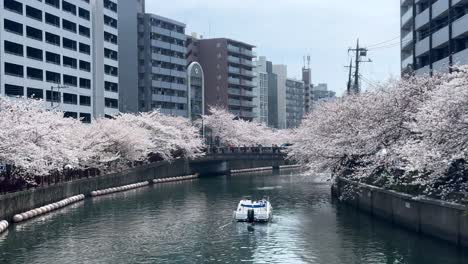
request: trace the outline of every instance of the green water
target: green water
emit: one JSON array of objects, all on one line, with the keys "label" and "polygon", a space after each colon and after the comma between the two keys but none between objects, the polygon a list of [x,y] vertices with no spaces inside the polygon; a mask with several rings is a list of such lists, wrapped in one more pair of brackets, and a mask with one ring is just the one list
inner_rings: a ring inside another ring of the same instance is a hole
[{"label": "green water", "polygon": [[[379,263],[468,264],[468,250],[461,250],[443,242],[403,230],[383,221],[373,219],[348,207],[331,201],[329,184],[315,183],[310,176],[294,174],[275,175],[265,174],[252,174],[239,176],[206,178],[187,182],[164,184],[86,200],[48,215],[36,218],[21,224],[11,226],[7,233],[0,235],[0,263],[142,263],[321,263],[325,264],[346,263]],[[271,223],[253,225],[232,222],[232,213],[240,199],[249,195],[258,198],[268,194],[274,208],[274,218]]]}]

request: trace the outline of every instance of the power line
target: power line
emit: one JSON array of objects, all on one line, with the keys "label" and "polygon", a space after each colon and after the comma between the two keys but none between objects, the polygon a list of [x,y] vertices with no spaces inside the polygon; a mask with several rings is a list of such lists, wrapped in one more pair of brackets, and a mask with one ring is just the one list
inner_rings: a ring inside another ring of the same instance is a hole
[{"label": "power line", "polygon": [[400,38],[400,35],[397,36],[391,39],[385,41],[370,45],[368,45],[368,49],[369,48],[376,46],[381,46],[379,45],[384,44],[392,41],[396,39]]}]

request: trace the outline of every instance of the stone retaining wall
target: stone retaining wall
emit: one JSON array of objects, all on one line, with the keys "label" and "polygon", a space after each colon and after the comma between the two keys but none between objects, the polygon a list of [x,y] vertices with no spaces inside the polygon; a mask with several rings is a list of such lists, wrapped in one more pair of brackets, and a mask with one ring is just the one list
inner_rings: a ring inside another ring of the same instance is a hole
[{"label": "stone retaining wall", "polygon": [[344,179],[338,179],[336,183],[332,186],[332,195],[340,198],[343,188],[349,185],[359,186],[359,192],[353,199],[342,199],[342,201],[372,215],[414,231],[444,240],[460,246],[468,247],[468,207],[458,204],[445,202],[438,200],[419,198],[413,196],[368,185],[355,183]]},{"label": "stone retaining wall", "polygon": [[9,220],[16,214],[51,203],[55,202],[64,198],[80,194],[90,195],[91,191],[108,188],[146,181],[152,181],[152,179],[185,175],[189,174],[189,165],[187,160],[177,160],[171,163],[162,162],[151,164],[132,169],[127,171],[90,178],[66,182],[42,188],[38,188],[4,195],[0,195],[0,220],[3,219]]}]

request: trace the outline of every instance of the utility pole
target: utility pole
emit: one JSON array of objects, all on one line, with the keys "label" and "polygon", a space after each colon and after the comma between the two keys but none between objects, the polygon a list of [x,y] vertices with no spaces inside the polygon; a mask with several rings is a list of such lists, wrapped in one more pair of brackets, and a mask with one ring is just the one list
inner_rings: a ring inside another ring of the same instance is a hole
[{"label": "utility pole", "polygon": [[351,95],[352,78],[352,70],[353,66],[352,63],[352,58],[350,61],[350,65],[348,66],[349,68],[349,73],[347,87],[347,94],[350,95]]},{"label": "utility pole", "polygon": [[58,86],[53,87],[55,86],[51,86],[50,91],[51,89],[51,109],[55,108],[54,107],[53,102],[54,104],[54,90],[56,87],[57,91],[61,91],[59,90],[63,88],[68,88],[67,86],[61,85],[56,85]]},{"label": "utility pole", "polygon": [[368,49],[366,48],[360,48],[359,43],[359,38],[357,41],[356,49],[348,49],[348,54],[350,51],[354,51],[356,56],[355,61],[355,72],[353,89],[354,93],[358,94],[359,92],[360,94],[359,79],[359,69],[360,63],[365,62],[371,62],[370,58],[368,61],[361,61],[361,57],[366,57],[367,55]]}]

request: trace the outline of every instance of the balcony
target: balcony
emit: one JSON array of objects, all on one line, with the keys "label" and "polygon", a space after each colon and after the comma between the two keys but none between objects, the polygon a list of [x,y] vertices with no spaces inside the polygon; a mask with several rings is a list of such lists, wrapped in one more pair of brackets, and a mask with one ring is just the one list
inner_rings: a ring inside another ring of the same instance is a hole
[{"label": "balcony", "polygon": [[234,63],[240,64],[241,60],[240,58],[231,56],[228,56],[228,61]]},{"label": "balcony", "polygon": [[434,72],[443,73],[448,73],[449,71],[449,57],[445,58],[433,63],[433,70]]},{"label": "balcony", "polygon": [[228,72],[231,73],[235,74],[239,74],[241,73],[241,69],[239,68],[237,68],[229,66],[228,68]]},{"label": "balcony", "polygon": [[236,47],[232,45],[228,44],[228,51],[230,51],[236,53],[241,54],[241,49],[238,47]]},{"label": "balcony", "polygon": [[453,22],[452,27],[453,27],[452,32],[452,38],[455,38],[459,36],[468,32],[468,27],[465,25],[468,25],[468,14],[465,14],[464,16]]},{"label": "balcony", "polygon": [[416,43],[416,47],[415,51],[416,56],[419,56],[423,54],[428,52],[429,50],[429,37],[426,37],[426,38]]},{"label": "balcony", "polygon": [[253,71],[246,70],[242,69],[241,74],[244,75],[251,77],[254,77],[255,75]]},{"label": "balcony", "polygon": [[254,113],[250,111],[244,111],[246,110],[242,111],[240,114],[240,117],[245,118],[253,118],[255,117],[255,113]]},{"label": "balcony", "polygon": [[432,19],[434,19],[448,11],[449,7],[449,1],[445,0],[439,0],[433,4],[432,7]]},{"label": "balcony", "polygon": [[228,105],[233,106],[241,106],[240,100],[234,99],[228,99]]},{"label": "balcony", "polygon": [[252,101],[242,100],[244,101],[241,101],[243,107],[254,108],[255,105],[254,104]]},{"label": "balcony", "polygon": [[429,24],[429,8],[426,9],[426,10],[416,16],[415,20],[415,24],[417,30],[418,29],[428,24]]},{"label": "balcony", "polygon": [[413,16],[413,9],[412,7],[410,8],[402,15],[401,20],[401,25],[403,26],[407,24],[411,19]]},{"label": "balcony", "polygon": [[413,33],[412,31],[408,33],[402,38],[402,49],[404,49],[409,47],[409,49],[411,49],[411,45],[413,42]]},{"label": "balcony", "polygon": [[242,96],[247,97],[251,97],[251,98],[255,97],[253,92],[251,91],[250,91],[243,89],[242,92]]},{"label": "balcony", "polygon": [[256,86],[254,83],[254,82],[242,79],[241,82],[242,85],[254,87]]},{"label": "balcony", "polygon": [[237,84],[238,86],[241,82],[240,79],[236,78],[229,77],[228,80],[228,82],[232,84]]},{"label": "balcony", "polygon": [[449,27],[447,26],[445,27],[440,29],[434,33],[433,34],[433,39],[432,37],[433,45],[432,43],[433,48],[436,48],[441,46],[444,44],[448,44],[449,38]]},{"label": "balcony", "polygon": [[253,62],[250,60],[242,59],[241,62],[242,64],[252,67],[253,66]]},{"label": "balcony", "polygon": [[236,88],[228,88],[228,95],[233,95],[240,96],[241,94],[241,90]]}]

